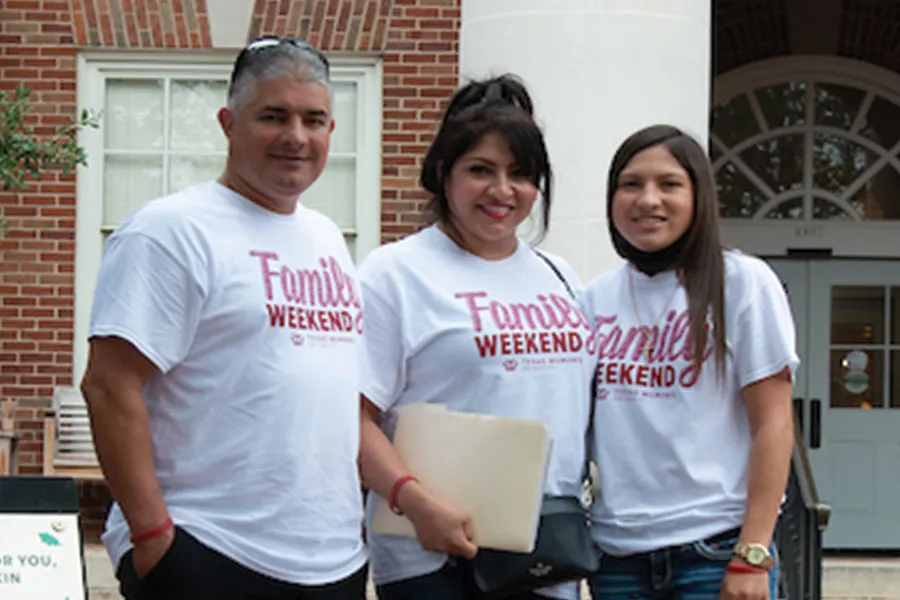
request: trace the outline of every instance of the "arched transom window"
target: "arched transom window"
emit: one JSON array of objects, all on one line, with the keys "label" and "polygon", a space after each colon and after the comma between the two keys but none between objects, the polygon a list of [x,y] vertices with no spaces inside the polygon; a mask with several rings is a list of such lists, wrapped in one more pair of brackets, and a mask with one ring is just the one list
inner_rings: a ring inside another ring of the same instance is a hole
[{"label": "arched transom window", "polygon": [[860,63],[852,65],[842,61],[841,68],[785,69],[774,63],[767,71],[764,65],[755,66],[749,77],[728,79],[720,101],[714,108],[710,145],[720,196],[720,215],[729,219],[847,220],[860,221],[900,220],[900,97],[879,82],[860,77]]}]

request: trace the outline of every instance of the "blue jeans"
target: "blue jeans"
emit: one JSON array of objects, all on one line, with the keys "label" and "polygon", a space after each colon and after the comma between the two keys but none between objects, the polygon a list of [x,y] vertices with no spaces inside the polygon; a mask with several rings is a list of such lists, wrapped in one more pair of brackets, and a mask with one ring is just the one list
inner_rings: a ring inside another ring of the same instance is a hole
[{"label": "blue jeans", "polygon": [[[737,530],[682,546],[663,549],[657,551],[621,557],[603,555],[598,572],[588,578],[593,600],[718,600],[726,566],[731,560],[738,533]],[[778,564],[769,571],[770,600],[777,600]]]}]

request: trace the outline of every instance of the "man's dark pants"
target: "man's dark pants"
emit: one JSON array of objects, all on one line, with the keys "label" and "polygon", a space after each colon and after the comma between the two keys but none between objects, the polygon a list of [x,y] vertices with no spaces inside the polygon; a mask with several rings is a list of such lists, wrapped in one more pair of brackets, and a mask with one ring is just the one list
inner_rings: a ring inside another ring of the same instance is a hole
[{"label": "man's dark pants", "polygon": [[126,600],[353,600],[364,600],[367,577],[367,567],[340,581],[318,586],[306,586],[280,581],[248,569],[216,551],[202,544],[182,528],[176,526],[174,542],[162,559],[143,579],[139,579],[134,570],[130,551],[124,555],[115,574],[120,583],[120,591]]}]

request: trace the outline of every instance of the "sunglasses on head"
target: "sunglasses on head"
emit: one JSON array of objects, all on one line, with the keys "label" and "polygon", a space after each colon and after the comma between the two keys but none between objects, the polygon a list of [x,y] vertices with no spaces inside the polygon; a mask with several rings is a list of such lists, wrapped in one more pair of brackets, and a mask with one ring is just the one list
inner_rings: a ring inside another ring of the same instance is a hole
[{"label": "sunglasses on head", "polygon": [[325,70],[326,76],[330,75],[330,63],[324,54],[319,50],[304,40],[299,39],[287,36],[265,36],[256,39],[243,48],[236,59],[231,78],[233,82],[246,65],[247,61],[254,55],[259,52],[284,46],[292,46],[307,52],[317,59]]}]

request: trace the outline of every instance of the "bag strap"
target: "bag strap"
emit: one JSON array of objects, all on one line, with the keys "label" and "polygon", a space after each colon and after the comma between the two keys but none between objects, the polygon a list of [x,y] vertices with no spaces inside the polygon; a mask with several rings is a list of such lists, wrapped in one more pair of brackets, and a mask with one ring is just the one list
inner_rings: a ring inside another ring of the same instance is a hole
[{"label": "bag strap", "polygon": [[567,280],[557,266],[544,254],[537,249],[533,249],[536,254],[545,262],[564,286],[568,293],[572,298],[572,299],[577,301],[577,298]]},{"label": "bag strap", "polygon": [[[582,471],[582,477],[583,481],[589,481],[590,477],[590,448],[592,437],[594,423],[596,399],[596,386],[594,382],[594,375],[592,372],[590,384],[590,398],[589,419],[585,434],[585,459]],[[562,283],[573,300],[577,302],[577,298],[571,287],[565,277],[557,266],[544,254],[535,248],[533,248],[534,252],[546,263],[556,276]]]}]

